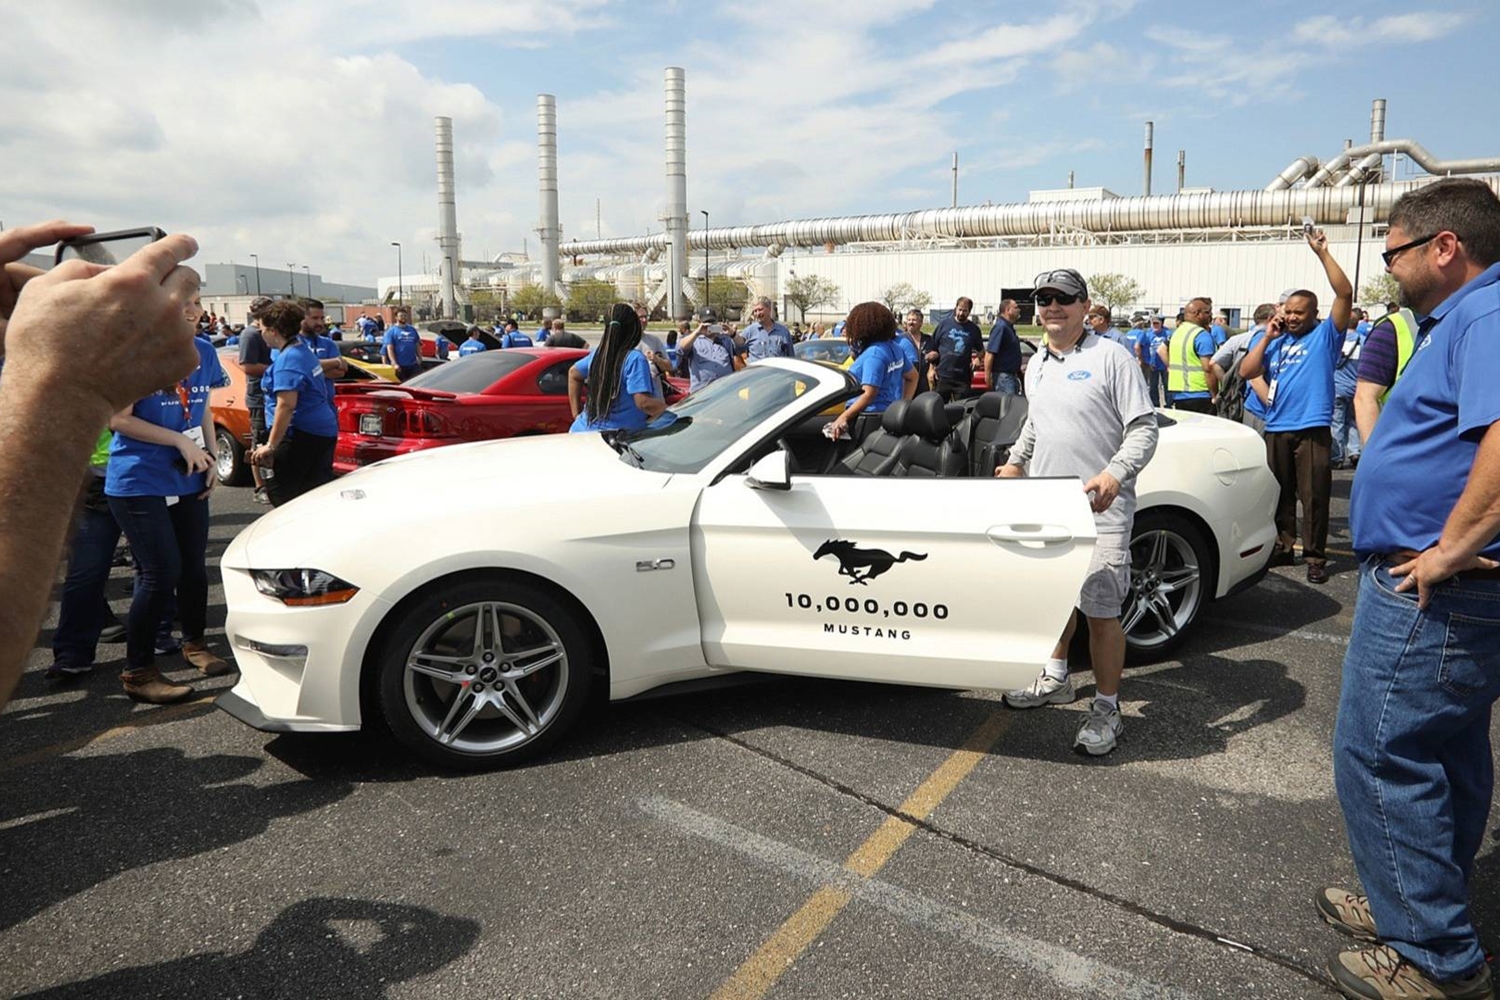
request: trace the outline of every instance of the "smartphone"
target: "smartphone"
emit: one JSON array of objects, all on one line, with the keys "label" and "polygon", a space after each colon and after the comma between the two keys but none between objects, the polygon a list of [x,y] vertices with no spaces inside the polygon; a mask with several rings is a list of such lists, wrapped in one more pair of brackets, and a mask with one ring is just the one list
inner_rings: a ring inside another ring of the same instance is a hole
[{"label": "smartphone", "polygon": [[708,327],[708,332],[716,336],[722,336],[725,332],[725,328],[720,324],[715,323]]},{"label": "smartphone", "polygon": [[110,266],[120,263],[137,251],[166,235],[164,231],[154,226],[134,229],[91,234],[63,241],[58,244],[55,258],[56,264],[71,259],[81,259],[91,263]]},{"label": "smartphone", "polygon": [[1315,224],[1313,218],[1309,216],[1302,216],[1302,227],[1305,234],[1312,234],[1315,229]]}]

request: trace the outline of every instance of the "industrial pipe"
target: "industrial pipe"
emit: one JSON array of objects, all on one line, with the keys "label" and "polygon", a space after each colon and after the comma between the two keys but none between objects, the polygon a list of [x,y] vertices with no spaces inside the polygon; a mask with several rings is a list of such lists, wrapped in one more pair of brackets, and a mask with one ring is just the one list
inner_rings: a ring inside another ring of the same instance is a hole
[{"label": "industrial pipe", "polygon": [[1149,197],[1152,189],[1152,170],[1154,125],[1153,121],[1147,121],[1145,125],[1144,144],[1144,176],[1143,195]]},{"label": "industrial pipe", "polygon": [[1352,161],[1376,154],[1404,153],[1428,173],[1439,177],[1458,174],[1474,174],[1500,171],[1500,158],[1477,158],[1454,160],[1440,160],[1415,141],[1403,139],[1374,143],[1346,149],[1318,170],[1308,181],[1307,187],[1326,185],[1334,174],[1347,168]]},{"label": "industrial pipe", "polygon": [[667,302],[670,316],[673,320],[687,318],[688,311],[684,296],[684,286],[688,273],[689,226],[688,221],[686,174],[685,75],[682,68],[670,67],[665,70],[665,128],[666,210],[664,244],[669,253]]},{"label": "industrial pipe", "polygon": [[1314,157],[1299,157],[1281,171],[1273,181],[1265,187],[1264,191],[1276,191],[1288,189],[1296,182],[1317,171],[1320,162]]},{"label": "industrial pipe", "polygon": [[452,124],[451,118],[438,115],[435,119],[435,136],[438,191],[438,243],[442,261],[441,270],[442,317],[453,318],[458,312],[455,285],[457,278],[456,273],[461,261],[457,229]]},{"label": "industrial pipe", "polygon": [[541,284],[548,292],[557,292],[559,284],[559,246],[560,238],[558,192],[556,130],[556,103],[554,95],[542,94],[537,96],[537,127],[540,213],[538,232],[542,246],[541,255]]}]

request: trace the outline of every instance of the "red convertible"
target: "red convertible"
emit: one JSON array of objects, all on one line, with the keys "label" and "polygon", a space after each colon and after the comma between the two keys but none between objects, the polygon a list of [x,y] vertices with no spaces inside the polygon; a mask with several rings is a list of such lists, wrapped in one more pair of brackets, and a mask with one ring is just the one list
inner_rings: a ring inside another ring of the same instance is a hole
[{"label": "red convertible", "polygon": [[[464,442],[565,432],[572,421],[567,392],[569,368],[589,352],[583,349],[535,347],[485,351],[441,365],[399,385],[363,383],[341,388],[337,398],[339,430],[333,470],[341,474],[397,455]],[[681,398],[679,391],[668,389],[668,402]]]}]

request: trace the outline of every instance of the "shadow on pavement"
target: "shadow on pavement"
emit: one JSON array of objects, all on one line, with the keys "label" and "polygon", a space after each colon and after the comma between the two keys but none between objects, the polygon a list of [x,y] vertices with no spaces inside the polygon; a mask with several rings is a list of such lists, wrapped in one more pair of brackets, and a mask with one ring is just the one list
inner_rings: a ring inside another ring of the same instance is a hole
[{"label": "shadow on pavement", "polygon": [[287,781],[263,787],[241,781],[264,766],[261,758],[225,755],[191,758],[176,748],[154,748],[126,754],[58,757],[6,776],[0,783],[0,929],[10,927],[53,905],[121,873],[164,861],[182,859],[249,839],[265,831],[273,820],[322,808],[351,794],[354,786],[346,782]]},{"label": "shadow on pavement", "polygon": [[205,998],[275,998],[323,996],[383,998],[391,987],[438,970],[469,952],[478,941],[481,927],[476,920],[442,915],[420,907],[353,899],[314,898],[296,903],[277,916],[248,951],[235,955],[209,953],[111,972],[92,979],[26,995],[37,1000],[158,996]]},{"label": "shadow on pavement", "polygon": [[1476,862],[1470,882],[1471,918],[1483,942],[1493,951],[1500,943],[1500,826],[1496,826]]}]

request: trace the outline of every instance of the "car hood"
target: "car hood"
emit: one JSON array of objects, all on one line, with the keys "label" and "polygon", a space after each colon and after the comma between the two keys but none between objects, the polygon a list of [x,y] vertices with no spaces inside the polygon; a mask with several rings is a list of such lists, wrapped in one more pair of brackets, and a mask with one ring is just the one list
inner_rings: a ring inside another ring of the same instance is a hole
[{"label": "car hood", "polygon": [[456,501],[493,526],[497,521],[523,535],[534,529],[538,518],[558,517],[562,503],[583,498],[605,498],[625,506],[658,493],[673,476],[631,467],[596,432],[516,438],[454,445],[395,457],[352,472],[268,513],[238,535],[222,559],[227,566],[305,566],[310,555],[328,549],[329,525],[356,523],[370,526],[372,532],[360,545],[397,544],[404,524],[413,528],[407,539],[416,542],[431,529],[421,511],[429,510],[434,498],[453,508]]}]

